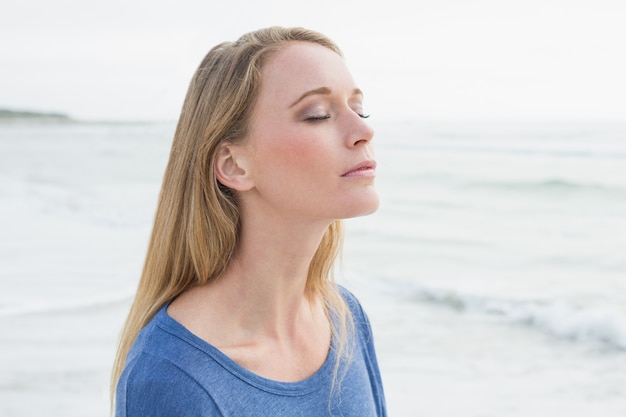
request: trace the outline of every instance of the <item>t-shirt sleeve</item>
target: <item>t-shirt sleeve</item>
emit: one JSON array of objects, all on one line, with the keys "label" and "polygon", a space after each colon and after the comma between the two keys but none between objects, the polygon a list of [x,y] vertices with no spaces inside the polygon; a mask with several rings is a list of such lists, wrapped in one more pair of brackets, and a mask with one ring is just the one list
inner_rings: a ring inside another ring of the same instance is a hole
[{"label": "t-shirt sleeve", "polygon": [[192,378],[183,371],[168,361],[144,353],[135,359],[134,363],[129,365],[118,382],[116,393],[116,417],[177,417],[181,416],[198,417],[221,417],[221,413],[208,393]]}]

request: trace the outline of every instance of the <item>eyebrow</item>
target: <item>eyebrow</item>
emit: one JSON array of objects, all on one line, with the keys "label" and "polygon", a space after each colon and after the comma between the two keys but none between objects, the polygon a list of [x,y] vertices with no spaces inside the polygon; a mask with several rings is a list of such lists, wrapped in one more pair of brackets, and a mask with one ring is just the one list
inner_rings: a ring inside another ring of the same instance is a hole
[{"label": "eyebrow", "polygon": [[[331,95],[331,89],[327,87],[321,87],[319,88],[308,91],[303,94],[288,107],[290,108],[294,106],[307,97],[313,95]],[[359,95],[363,96],[363,92],[359,88],[355,88],[352,92],[352,95]]]}]

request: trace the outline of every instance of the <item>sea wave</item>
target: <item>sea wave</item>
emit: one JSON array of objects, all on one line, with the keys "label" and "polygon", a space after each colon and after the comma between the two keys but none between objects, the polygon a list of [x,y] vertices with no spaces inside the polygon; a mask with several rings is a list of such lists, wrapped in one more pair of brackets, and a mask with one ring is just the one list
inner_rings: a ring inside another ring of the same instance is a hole
[{"label": "sea wave", "polygon": [[133,295],[134,290],[129,289],[116,292],[112,292],[99,295],[95,295],[69,299],[47,299],[35,298],[0,304],[0,318],[27,315],[57,313],[79,311],[110,307],[130,301]]},{"label": "sea wave", "polygon": [[468,182],[460,186],[469,189],[474,188],[493,189],[514,191],[543,192],[591,192],[606,193],[614,195],[626,194],[626,187],[622,187],[615,185],[606,185],[597,183],[572,181],[559,178],[545,178],[547,179],[532,181],[498,181]]},{"label": "sea wave", "polygon": [[[436,172],[420,171],[403,174],[399,181],[393,184],[384,184],[387,188],[382,189],[388,194],[387,199],[396,205],[404,203],[410,207],[414,201],[425,203],[428,195],[434,193],[448,197],[447,201],[437,202],[441,207],[447,209],[456,209],[464,206],[456,200],[450,199],[449,195],[443,194],[445,190],[464,191],[485,191],[546,194],[544,193],[562,193],[586,195],[591,194],[618,198],[626,196],[626,185],[619,176],[622,172],[617,172],[615,176],[608,176],[594,179],[576,178],[571,175],[545,175],[525,178],[521,175],[511,178],[494,175],[490,177],[474,175],[470,172]],[[420,187],[420,192],[408,195],[403,190],[407,187]]]},{"label": "sea wave", "polygon": [[559,338],[580,342],[589,342],[603,345],[612,349],[626,350],[626,312],[610,302],[599,305],[582,305],[564,300],[529,300],[464,294],[456,291],[423,287],[414,288],[411,294],[411,299],[418,302],[434,303],[443,306],[465,313],[480,314],[492,317],[496,317],[510,322],[529,326]]}]

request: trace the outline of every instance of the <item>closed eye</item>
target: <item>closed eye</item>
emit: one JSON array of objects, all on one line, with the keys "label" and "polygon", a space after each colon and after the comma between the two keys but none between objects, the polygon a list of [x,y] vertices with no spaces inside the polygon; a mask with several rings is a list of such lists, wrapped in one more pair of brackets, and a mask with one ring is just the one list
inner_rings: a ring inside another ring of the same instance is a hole
[{"label": "closed eye", "polygon": [[331,117],[330,114],[322,114],[324,115],[320,115],[310,116],[305,119],[307,121],[312,121],[312,122],[324,120],[328,119]]}]

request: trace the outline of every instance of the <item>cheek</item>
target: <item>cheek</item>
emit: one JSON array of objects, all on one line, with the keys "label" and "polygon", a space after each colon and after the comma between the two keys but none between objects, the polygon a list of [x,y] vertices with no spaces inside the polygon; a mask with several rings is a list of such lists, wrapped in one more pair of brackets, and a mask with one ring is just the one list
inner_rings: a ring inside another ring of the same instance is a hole
[{"label": "cheek", "polygon": [[257,154],[256,168],[254,178],[255,188],[261,197],[272,205],[289,210],[298,210],[308,203],[312,198],[321,198],[317,195],[328,188],[328,178],[324,176],[324,166],[312,146],[308,145],[303,141],[284,137],[274,141],[267,142],[262,153]]},{"label": "cheek", "polygon": [[323,155],[323,147],[319,145],[319,140],[303,138],[296,138],[292,137],[282,137],[268,143],[265,154],[267,158],[273,165],[271,168],[276,169],[288,169],[292,175],[296,176],[300,173],[310,172],[324,169],[325,162],[329,161],[329,155]]}]

